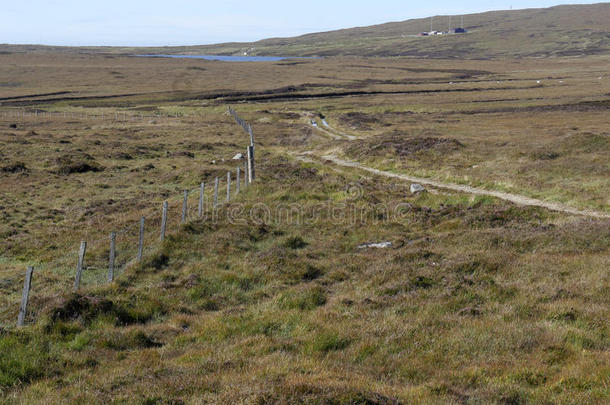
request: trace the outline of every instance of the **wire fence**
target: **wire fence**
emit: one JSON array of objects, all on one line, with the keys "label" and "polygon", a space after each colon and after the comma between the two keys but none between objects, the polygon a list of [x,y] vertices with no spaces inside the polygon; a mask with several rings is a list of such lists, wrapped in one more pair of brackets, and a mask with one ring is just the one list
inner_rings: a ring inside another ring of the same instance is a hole
[{"label": "wire fence", "polygon": [[[103,237],[81,241],[80,247],[64,250],[63,254],[55,256],[51,262],[32,262],[25,274],[15,274],[14,270],[0,270],[0,289],[5,293],[0,299],[0,320],[12,319],[17,313],[17,326],[35,322],[51,300],[55,299],[65,291],[85,289],[115,281],[123,275],[130,267],[144,260],[160,248],[165,237],[178,231],[183,224],[206,218],[225,203],[229,202],[242,190],[250,185],[254,179],[254,147],[251,126],[242,126],[250,135],[250,145],[248,149],[248,157],[243,168],[237,167],[235,173],[228,172],[226,177],[216,177],[212,184],[203,182],[196,188],[184,190],[181,194],[153,200],[154,205],[158,206],[158,214],[152,217],[143,217]],[[36,286],[51,286],[43,295],[42,290],[36,290]],[[11,327],[9,323],[0,328]],[[21,292],[21,303],[17,300]]]},{"label": "wire fence", "polygon": [[0,111],[0,118],[30,121],[37,121],[53,119],[54,120],[89,120],[104,121],[127,122],[142,122],[155,120],[172,121],[178,121],[194,117],[195,115],[182,112],[171,113],[167,112],[161,112],[154,114],[131,111],[93,112],[67,111],[47,111],[40,109],[15,108],[2,111]]}]

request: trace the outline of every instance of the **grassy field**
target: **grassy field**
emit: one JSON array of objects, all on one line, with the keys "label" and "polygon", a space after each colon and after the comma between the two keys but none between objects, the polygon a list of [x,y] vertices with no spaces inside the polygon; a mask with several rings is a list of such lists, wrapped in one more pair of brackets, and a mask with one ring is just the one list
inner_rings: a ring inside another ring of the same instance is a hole
[{"label": "grassy field", "polygon": [[[4,403],[236,403],[379,404],[414,403],[606,403],[610,395],[609,316],[610,221],[511,204],[498,199],[436,189],[410,194],[410,183],[337,166],[321,158],[330,154],[388,171],[515,194],[606,214],[610,213],[609,57],[484,61],[390,59],[349,57],[270,63],[241,63],[131,58],[116,54],[0,54],[0,292],[0,391]],[[245,149],[250,140],[226,112],[230,105],[251,124],[255,132],[258,179],[211,215],[211,183],[220,176],[222,200],[226,173],[244,165],[231,157]],[[36,265],[27,327],[14,328],[26,265]],[[195,190],[205,180],[207,219],[196,220],[196,193],[190,193],[188,224],[179,225],[183,189]],[[114,283],[104,284],[109,232],[124,229],[118,240],[120,274]],[[83,289],[71,293],[79,240],[89,241]],[[134,263],[138,219],[147,216],[146,250],[143,263]],[[158,242],[161,203],[170,200],[169,237]],[[387,249],[364,248],[362,244],[392,242]]]}]

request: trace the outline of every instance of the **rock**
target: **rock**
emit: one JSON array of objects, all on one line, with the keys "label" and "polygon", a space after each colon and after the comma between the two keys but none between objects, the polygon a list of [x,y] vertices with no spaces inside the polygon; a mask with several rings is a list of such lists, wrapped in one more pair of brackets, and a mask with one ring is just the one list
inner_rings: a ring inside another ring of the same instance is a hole
[{"label": "rock", "polygon": [[233,160],[242,160],[244,157],[245,156],[241,153],[239,153],[235,155],[232,159]]},{"label": "rock", "polygon": [[413,184],[410,186],[410,190],[412,194],[419,193],[425,191],[425,189],[422,185],[418,184]]},{"label": "rock", "polygon": [[392,242],[383,242],[379,243],[369,243],[358,246],[359,249],[372,248],[388,248],[392,246]]}]

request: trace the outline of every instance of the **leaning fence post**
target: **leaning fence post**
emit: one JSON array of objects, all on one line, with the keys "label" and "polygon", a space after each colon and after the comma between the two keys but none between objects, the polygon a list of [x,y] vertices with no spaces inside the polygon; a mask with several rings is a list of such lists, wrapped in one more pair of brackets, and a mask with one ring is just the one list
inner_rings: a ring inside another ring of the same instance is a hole
[{"label": "leaning fence post", "polygon": [[252,183],[255,178],[255,172],[254,151],[254,146],[250,145],[248,148],[247,154],[248,158],[248,183]]},{"label": "leaning fence post", "polygon": [[199,204],[198,207],[198,215],[200,219],[203,216],[204,200],[205,183],[203,181],[200,186]]},{"label": "leaning fence post", "polygon": [[30,290],[31,286],[31,282],[33,271],[33,266],[28,266],[26,273],[23,290],[21,303],[19,312],[18,317],[17,326],[20,327],[24,326],[25,322],[25,317],[27,313],[27,308],[29,297]]},{"label": "leaning fence post", "polygon": [[217,176],[215,179],[214,192],[213,207],[216,208],[218,204],[218,195],[219,179]]},{"label": "leaning fence post", "polygon": [[76,291],[80,288],[80,284],[83,268],[84,259],[86,251],[87,242],[85,241],[81,241],[79,253],[76,273],[74,285],[74,290]]},{"label": "leaning fence post", "polygon": [[182,211],[181,223],[186,223],[187,217],[187,213],[188,205],[187,207],[188,201],[188,196],[189,192],[188,190],[184,190],[184,195]]},{"label": "leaning fence post", "polygon": [[226,201],[227,203],[230,202],[231,181],[231,173],[229,172],[227,172],[227,182],[226,197]]},{"label": "leaning fence post", "polygon": [[240,167],[237,167],[236,172],[236,187],[235,194],[238,195],[240,191]]},{"label": "leaning fence post", "polygon": [[163,241],[165,238],[167,220],[168,202],[164,200],[163,207],[162,216],[160,240]]},{"label": "leaning fence post", "polygon": [[115,252],[116,236],[116,232],[111,232],[110,241],[109,265],[108,280],[108,282],[112,282],[114,279],[114,275],[115,259],[116,255]]},{"label": "leaning fence post", "polygon": [[145,217],[141,217],[140,223],[139,234],[139,241],[138,250],[137,261],[140,262],[142,261],[143,255],[144,233],[145,227]]}]

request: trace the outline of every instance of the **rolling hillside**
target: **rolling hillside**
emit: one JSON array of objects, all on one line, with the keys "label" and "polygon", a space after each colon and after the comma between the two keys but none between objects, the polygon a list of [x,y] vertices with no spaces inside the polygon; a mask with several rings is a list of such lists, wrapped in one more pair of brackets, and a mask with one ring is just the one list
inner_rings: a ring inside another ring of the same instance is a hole
[{"label": "rolling hillside", "polygon": [[[200,48],[207,53],[242,53],[246,51],[254,55],[284,55],[317,56],[353,55],[362,56],[404,56],[442,58],[485,58],[571,56],[602,54],[610,51],[610,2],[591,5],[569,5],[543,9],[532,9],[512,11],[497,11],[464,16],[464,27],[470,32],[464,35],[458,35],[416,38],[419,32],[430,30],[430,18],[418,19],[373,26],[306,35],[294,38],[269,39],[250,44],[228,44]],[[449,30],[449,16],[435,16],[434,30]],[[453,27],[460,23],[460,18],[452,17]]]},{"label": "rolling hillside", "polygon": [[[273,38],[251,43],[230,43],[210,45],[175,47],[67,47],[28,45],[0,45],[0,52],[74,52],[83,53],[150,54],[154,53],[175,54],[263,55],[276,56],[340,56],[444,58],[479,59],[525,57],[553,57],[610,54],[610,2],[591,5],[565,5],[542,9],[530,9],[510,11],[495,11],[464,16],[464,28],[468,29],[468,34],[427,37],[417,37],[418,33],[430,30],[430,18],[417,19],[372,26],[309,34],[292,38]],[[450,16],[434,16],[434,30],[447,31],[450,25]],[[453,29],[461,24],[461,16],[452,16],[451,21]]]}]

